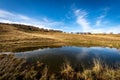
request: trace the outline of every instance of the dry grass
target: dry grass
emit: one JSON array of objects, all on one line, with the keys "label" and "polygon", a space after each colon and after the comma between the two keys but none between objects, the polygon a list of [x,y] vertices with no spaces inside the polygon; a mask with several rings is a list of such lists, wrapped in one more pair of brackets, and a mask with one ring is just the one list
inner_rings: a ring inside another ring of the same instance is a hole
[{"label": "dry grass", "polygon": [[[20,27],[16,25],[15,27],[15,25],[5,24],[0,24],[0,48],[1,52],[4,51],[13,51],[19,48],[29,47],[33,47],[50,46],[98,46],[113,47],[120,48],[120,35],[118,34],[105,34],[107,35],[99,34],[83,34],[85,35],[79,34],[70,34],[59,32],[48,31],[43,29],[43,32],[42,30],[38,30],[35,28],[34,30],[34,27],[25,26],[21,25]],[[30,27],[30,31],[29,29]]]},{"label": "dry grass", "polygon": [[77,71],[77,72],[73,69],[75,68],[73,68],[67,63],[66,62],[66,67],[63,67],[65,68],[61,71],[62,73],[62,78],[65,78],[62,80],[120,80],[120,67],[119,67],[116,69],[114,69],[109,67],[109,69],[107,65],[106,67],[104,63],[104,65],[100,63],[102,62],[98,60],[94,60],[93,63],[94,61],[94,66],[90,69],[86,69],[82,68],[85,69],[81,72],[82,71]]},{"label": "dry grass", "polygon": [[90,69],[85,69],[85,67],[83,71],[75,71],[75,69],[67,62],[65,62],[60,72],[56,73],[49,73],[49,68],[44,64],[38,61],[35,63],[31,64],[27,63],[25,59],[17,58],[14,57],[14,55],[10,54],[11,55],[3,54],[1,55],[0,56],[0,80],[120,80],[120,69],[119,67],[115,69],[107,67],[108,66],[103,66],[99,60],[94,60],[93,63],[94,61],[94,66]]}]

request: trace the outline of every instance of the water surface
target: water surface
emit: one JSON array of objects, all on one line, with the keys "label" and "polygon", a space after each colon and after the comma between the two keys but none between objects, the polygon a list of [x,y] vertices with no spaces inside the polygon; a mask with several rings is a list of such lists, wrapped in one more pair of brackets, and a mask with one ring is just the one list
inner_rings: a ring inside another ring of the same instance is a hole
[{"label": "water surface", "polygon": [[66,47],[50,48],[37,49],[37,50],[21,52],[17,52],[16,51],[15,56],[19,58],[20,57],[21,59],[21,57],[26,59],[29,63],[36,63],[34,62],[39,61],[47,64],[51,71],[56,71],[60,70],[62,65],[63,65],[64,61],[68,61],[73,67],[87,67],[85,68],[91,67],[94,59],[96,59],[100,60],[105,63],[109,65],[110,66],[119,66],[120,62],[120,50],[115,48],[111,48],[97,47],[80,47],[70,46],[66,46]]}]

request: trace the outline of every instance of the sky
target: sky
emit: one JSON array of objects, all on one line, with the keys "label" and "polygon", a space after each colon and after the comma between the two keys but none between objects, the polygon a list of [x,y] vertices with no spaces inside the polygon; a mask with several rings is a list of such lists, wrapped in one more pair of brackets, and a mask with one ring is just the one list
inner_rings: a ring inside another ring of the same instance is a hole
[{"label": "sky", "polygon": [[0,22],[5,23],[9,23],[22,24],[35,26],[41,28],[53,29],[60,30],[67,32],[83,32],[102,33],[109,33],[111,32],[116,33],[120,33],[120,0],[0,0]]}]

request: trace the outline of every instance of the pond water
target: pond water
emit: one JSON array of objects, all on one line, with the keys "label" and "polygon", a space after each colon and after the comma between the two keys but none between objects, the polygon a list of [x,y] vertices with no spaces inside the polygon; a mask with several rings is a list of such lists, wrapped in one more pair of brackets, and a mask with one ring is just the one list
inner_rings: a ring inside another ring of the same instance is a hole
[{"label": "pond water", "polygon": [[33,63],[37,61],[39,61],[47,64],[51,71],[57,71],[61,69],[61,67],[65,61],[67,61],[74,67],[82,67],[80,66],[88,68],[92,66],[94,58],[95,59],[100,60],[100,61],[105,63],[106,64],[110,66],[114,66],[115,68],[115,65],[119,66],[120,62],[120,50],[115,48],[111,48],[97,47],[80,47],[70,46],[66,46],[66,47],[50,48],[37,49],[37,50],[21,52],[16,52],[15,55],[16,57],[21,58],[25,58],[29,63]]}]

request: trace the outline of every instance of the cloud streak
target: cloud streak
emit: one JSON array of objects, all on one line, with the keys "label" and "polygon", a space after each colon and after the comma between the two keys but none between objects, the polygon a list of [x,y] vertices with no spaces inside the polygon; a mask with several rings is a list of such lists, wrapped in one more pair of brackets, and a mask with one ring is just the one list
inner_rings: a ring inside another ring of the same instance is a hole
[{"label": "cloud streak", "polygon": [[104,21],[104,19],[107,15],[107,14],[110,9],[111,8],[105,7],[107,8],[102,9],[102,13],[99,17],[98,15],[95,26],[98,26],[99,27],[103,25],[109,21]]},{"label": "cloud streak", "polygon": [[[102,9],[104,10],[103,13],[103,15],[102,13],[99,17],[98,15],[96,22],[95,20],[95,23],[93,23],[87,20],[89,19],[87,19],[88,13],[84,10],[78,9],[74,10],[74,13],[76,17],[76,22],[79,26],[80,27],[81,27],[83,32],[87,32],[98,33],[111,33],[109,32],[119,33],[120,31],[119,32],[120,28],[120,25],[109,26],[108,23],[110,21],[105,21],[104,19],[106,16],[109,9],[110,8],[104,8],[106,9]],[[94,25],[91,25],[92,24]]]},{"label": "cloud streak", "polygon": [[97,27],[101,26],[102,22],[103,24],[103,20],[105,16],[106,15],[103,15],[99,16],[96,22],[95,26],[99,26]]},{"label": "cloud streak", "polygon": [[57,29],[56,26],[61,26],[64,24],[61,22],[55,21],[47,19],[48,18],[43,18],[40,20],[32,18],[29,17],[24,15],[13,13],[3,10],[0,9],[0,22],[7,23],[23,24],[27,25],[31,25],[41,28],[53,29],[51,28],[55,29],[53,28]]},{"label": "cloud streak", "polygon": [[66,23],[64,20],[64,22],[62,21],[55,21],[51,19],[45,18],[47,17],[42,17],[41,19],[37,19],[29,17],[28,16],[16,13],[14,13],[0,9],[0,22],[7,23],[23,24],[28,25],[37,26],[35,27],[50,29],[54,29],[70,32],[86,32],[101,33],[105,32],[108,33],[112,32],[116,33],[120,33],[120,25],[118,25],[108,26],[108,22],[110,21],[105,21],[104,19],[106,18],[108,9],[109,8],[105,9],[103,14],[99,14],[101,15],[96,18],[98,20],[93,21],[96,23],[92,23],[92,21],[89,21],[88,18],[89,15],[87,11],[80,9],[72,10],[74,13],[72,15],[74,14],[75,18],[75,20],[74,21],[70,23]]},{"label": "cloud streak", "polygon": [[77,18],[76,22],[82,27],[83,31],[83,32],[88,31],[91,29],[90,24],[87,20],[86,17],[87,13],[86,12],[79,9],[75,11],[75,16],[76,14]]}]

